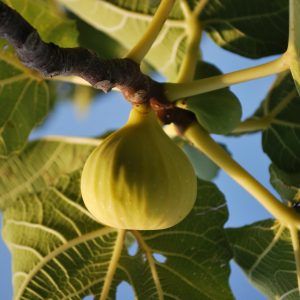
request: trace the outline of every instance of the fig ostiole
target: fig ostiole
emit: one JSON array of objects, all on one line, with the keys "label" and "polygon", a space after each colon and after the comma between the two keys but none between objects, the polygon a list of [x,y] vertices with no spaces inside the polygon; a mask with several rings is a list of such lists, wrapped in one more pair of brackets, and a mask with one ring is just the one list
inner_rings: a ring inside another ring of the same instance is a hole
[{"label": "fig ostiole", "polygon": [[185,218],[194,206],[197,190],[196,176],[193,167],[185,154],[163,131],[153,111],[142,111],[133,107],[126,125],[106,138],[91,154],[86,161],[81,178],[81,189],[84,202],[87,208],[99,222],[112,227],[122,229],[149,230],[164,229],[175,225]]}]

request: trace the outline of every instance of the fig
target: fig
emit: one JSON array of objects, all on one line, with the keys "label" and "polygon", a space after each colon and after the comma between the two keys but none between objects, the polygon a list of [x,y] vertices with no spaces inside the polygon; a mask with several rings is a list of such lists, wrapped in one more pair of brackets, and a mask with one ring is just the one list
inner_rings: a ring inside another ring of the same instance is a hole
[{"label": "fig", "polygon": [[193,207],[196,197],[197,190],[196,177],[193,167],[185,154],[165,133],[161,127],[154,112],[147,110],[140,110],[134,107],[131,111],[128,121],[125,126],[107,137],[91,154],[88,158],[83,169],[81,180],[81,192],[86,207],[99,222],[112,227],[121,229],[150,230],[163,229],[173,226],[186,217]]}]

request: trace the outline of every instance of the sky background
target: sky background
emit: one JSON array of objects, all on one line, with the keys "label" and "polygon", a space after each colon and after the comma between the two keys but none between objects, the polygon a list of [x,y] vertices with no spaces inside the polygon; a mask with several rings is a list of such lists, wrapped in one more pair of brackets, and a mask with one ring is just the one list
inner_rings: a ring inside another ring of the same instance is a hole
[{"label": "sky background", "polygon": [[[79,118],[77,110],[71,102],[60,102],[42,127],[32,133],[31,140],[46,135],[93,136],[97,136],[106,131],[120,127],[126,122],[130,108],[129,104],[115,91],[94,101],[85,118]],[[262,206],[223,172],[222,170],[214,181],[225,195],[227,200],[230,217],[226,227],[235,227],[252,223],[259,220],[271,217]],[[225,143],[234,158],[263,184],[275,194],[269,182],[269,174],[268,169],[270,162],[268,158],[261,149],[261,134],[253,134],[237,138],[231,137],[213,136],[217,141]],[[221,69],[224,73],[260,64],[275,58],[271,57],[266,59],[254,60],[246,59],[223,50],[214,44],[208,37],[204,36],[201,46],[204,60],[214,64]],[[274,76],[233,86],[232,89],[241,101],[243,109],[243,118],[252,114],[266,94],[274,78]],[[267,299],[251,286],[238,266],[232,263],[232,272],[230,278],[230,284],[237,300],[260,300]],[[11,258],[8,250],[1,238],[0,243],[0,300],[12,300],[11,271]],[[117,300],[133,300],[132,290],[128,284],[124,283],[117,289]],[[92,299],[90,296],[85,299]]]}]

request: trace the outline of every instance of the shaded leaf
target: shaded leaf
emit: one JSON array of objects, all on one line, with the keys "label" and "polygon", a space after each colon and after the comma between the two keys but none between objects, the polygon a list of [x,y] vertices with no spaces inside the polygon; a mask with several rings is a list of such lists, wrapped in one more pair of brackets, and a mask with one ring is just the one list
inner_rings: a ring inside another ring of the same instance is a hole
[{"label": "shaded leaf", "polygon": [[210,180],[214,179],[217,175],[219,170],[219,167],[209,159],[206,155],[201,152],[196,148],[190,144],[188,143],[184,143],[183,148],[184,152],[186,153],[193,165],[196,173],[197,177],[204,180]]},{"label": "shaded leaf", "polygon": [[270,176],[271,174],[270,182],[280,195],[283,200],[287,202],[295,203],[296,202],[300,202],[300,173],[287,173],[281,170],[273,164],[270,167]]},{"label": "shaded leaf", "polygon": [[287,74],[279,76],[257,113],[257,117],[268,117],[270,124],[268,128],[263,131],[262,140],[263,150],[280,169],[289,172],[296,172],[300,171],[300,99],[297,93],[293,79],[290,74]]},{"label": "shaded leaf", "polygon": [[300,5],[299,1],[293,0],[291,0],[290,3],[291,13],[290,11],[291,17],[291,22],[294,24],[291,24],[292,28],[290,32],[288,50],[290,67],[299,95],[300,93]]},{"label": "shaded leaf", "polygon": [[244,227],[228,229],[228,235],[234,254],[234,259],[245,273],[252,284],[270,299],[277,299],[294,300],[299,299],[299,292],[297,282],[296,266],[290,234],[288,230],[273,220],[265,220]]},{"label": "shaded leaf", "polygon": [[[196,175],[199,179],[210,181],[214,179],[218,174],[219,170],[219,167],[212,161],[202,152],[198,149],[194,147],[191,143],[184,139],[179,136],[173,136],[173,131],[172,133],[173,128],[169,127],[166,132],[167,134],[169,130],[169,135],[178,146],[181,147],[188,157],[194,168]],[[223,148],[227,150],[226,146],[222,144],[220,144]]]},{"label": "shaded leaf", "polygon": [[[156,261],[157,270],[164,293],[165,299],[225,299],[233,299],[228,284],[228,280],[229,272],[228,263],[231,256],[224,233],[223,227],[228,217],[228,214],[223,195],[218,190],[214,184],[203,181],[198,181],[198,193],[196,205],[186,219],[177,225],[169,229],[157,231],[142,231],[141,235],[144,241],[153,252],[160,254],[166,259],[164,263],[160,263]],[[143,277],[141,281],[144,282],[143,295],[142,299],[157,299],[153,294],[153,283],[148,281]]]},{"label": "shaded leaf", "polygon": [[[35,72],[28,69],[21,64],[15,54],[12,48],[7,45],[6,41],[1,39],[0,42],[0,141],[0,157],[7,156],[22,149],[32,129],[42,121],[47,114],[54,100],[51,89],[48,83],[44,82],[41,76]],[[52,3],[52,1],[41,0],[35,1],[31,0],[19,1],[11,0],[6,2],[22,14],[39,32],[44,40],[54,42],[62,46],[76,46],[77,33],[74,22],[67,19],[61,14],[57,14],[57,9]]]},{"label": "shaded leaf", "polygon": [[202,21],[204,28],[215,42],[220,46],[230,51],[246,57],[257,58],[285,52],[287,47],[288,35],[288,10],[289,4],[288,0],[249,0],[245,1],[235,0],[210,0],[207,4],[200,17]]},{"label": "shaded leaf", "polygon": [[[202,94],[189,98],[186,103],[188,109],[194,112],[200,124],[211,133],[223,134],[230,133],[240,122],[242,111],[239,101],[235,95],[227,88]],[[221,74],[221,72],[214,66],[205,62],[199,62],[195,74],[195,79],[205,78]]]},{"label": "shaded leaf", "polygon": [[[97,29],[100,30],[117,41],[121,46],[129,50],[133,47],[145,31],[151,20],[154,13],[159,5],[159,1],[154,1],[148,0],[144,1],[98,0],[88,0],[84,1],[76,0],[71,1],[65,0],[57,0],[72,12]],[[174,80],[179,69],[184,54],[186,34],[185,30],[185,26],[179,3],[177,2],[169,17],[172,19],[167,21],[165,26],[157,40],[152,47],[147,57],[147,62],[171,80]]]},{"label": "shaded leaf", "polygon": [[12,156],[11,158],[0,161],[0,209],[4,210],[10,206],[14,200],[26,194],[38,193],[44,190],[44,189],[62,185],[69,180],[67,176],[82,166],[87,157],[91,151],[99,141],[87,139],[85,143],[83,138],[80,142],[84,144],[75,144],[76,140],[71,139],[71,143],[52,142],[45,140],[37,142],[31,142],[23,151],[21,155],[17,156]]},{"label": "shaded leaf", "polygon": [[[99,225],[84,207],[79,190],[81,169],[87,155],[96,146],[87,142],[71,144],[60,141],[39,141],[30,144],[24,154],[18,158],[10,158],[13,176],[9,179],[16,183],[19,177],[24,177],[27,187],[24,189],[24,180],[19,180],[21,186],[12,196],[11,205],[6,207],[4,215],[3,237],[13,255],[13,279],[15,299],[81,299],[89,294],[99,297],[116,242],[117,233],[115,229]],[[185,220],[173,228],[157,231],[147,231],[138,233],[149,251],[163,255],[167,259],[164,263],[154,259],[152,265],[156,270],[165,299],[177,298],[182,299],[233,299],[228,285],[230,252],[223,227],[228,218],[228,214],[224,197],[213,184],[199,180],[197,202],[193,210]],[[140,247],[138,252],[133,256],[128,255],[128,250],[124,247],[110,290],[109,299],[116,299],[116,287],[122,281],[126,281],[133,286],[137,299],[145,300],[156,299],[158,291],[154,283],[144,247]],[[35,172],[34,179],[30,174],[42,161],[45,166],[43,171]],[[16,167],[22,160],[24,164],[22,172]],[[57,181],[51,178],[56,173]],[[4,186],[0,186],[1,195]]]}]

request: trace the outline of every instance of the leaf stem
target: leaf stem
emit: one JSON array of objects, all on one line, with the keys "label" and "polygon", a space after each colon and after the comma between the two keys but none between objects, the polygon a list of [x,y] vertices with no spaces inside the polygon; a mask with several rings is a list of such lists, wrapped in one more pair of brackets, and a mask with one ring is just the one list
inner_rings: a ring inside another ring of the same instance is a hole
[{"label": "leaf stem", "polygon": [[120,229],[118,232],[117,238],[115,244],[114,250],[111,259],[107,272],[101,294],[99,299],[102,300],[106,300],[108,297],[111,285],[115,272],[117,268],[118,262],[120,258],[123,247],[126,230]]},{"label": "leaf stem", "polygon": [[289,0],[289,32],[288,49],[293,48],[294,48],[296,40],[297,40],[297,33],[296,20],[296,14],[298,14],[299,4],[298,0]]},{"label": "leaf stem", "polygon": [[296,266],[297,278],[299,294],[300,296],[300,252],[299,237],[297,228],[294,226],[290,226],[289,229],[291,237],[293,248],[294,255],[295,259]]},{"label": "leaf stem", "polygon": [[199,46],[201,39],[202,33],[202,29],[201,24],[197,17],[192,14],[186,13],[187,35],[186,50],[184,58],[182,63],[180,69],[176,82],[181,83],[187,82],[193,80],[195,72],[197,61],[199,57]]},{"label": "leaf stem", "polygon": [[263,118],[251,118],[247,119],[239,124],[232,132],[233,133],[245,133],[250,132],[261,131],[267,129],[270,124],[270,119],[266,117],[261,117]]},{"label": "leaf stem", "polygon": [[158,274],[156,268],[155,262],[153,257],[152,255],[152,251],[148,245],[145,242],[141,234],[137,231],[133,230],[132,233],[135,237],[137,240],[139,244],[141,249],[145,252],[150,268],[155,286],[157,290],[158,298],[158,300],[164,300],[163,290],[162,289]]},{"label": "leaf stem", "polygon": [[200,0],[197,4],[193,11],[193,14],[198,17],[199,17],[199,16],[204,9],[207,4],[209,0]]},{"label": "leaf stem", "polygon": [[241,123],[240,123],[238,127],[233,130],[233,133],[240,133],[258,131],[264,130],[268,128],[271,124],[274,119],[281,113],[298,94],[296,90],[294,90],[291,92],[270,111],[264,116],[260,118],[255,117],[247,119]]},{"label": "leaf stem", "polygon": [[253,67],[236,71],[230,73],[224,74],[202,79],[196,80],[190,82],[184,83],[165,83],[165,95],[169,101],[175,101],[179,99],[196,95],[223,88],[239,83],[255,79],[264,77],[285,71],[289,69],[288,58],[286,58],[286,54],[283,54],[282,56],[270,62]]},{"label": "leaf stem", "polygon": [[278,200],[262,185],[234,160],[231,157],[223,148],[219,146],[201,126],[195,122],[188,127],[184,134],[188,140],[189,140],[200,150],[219,166],[239,184],[262,204],[270,213],[282,223],[287,226],[293,224],[299,228],[300,228],[300,215],[298,214],[290,208],[286,206]]},{"label": "leaf stem", "polygon": [[164,24],[167,19],[170,12],[173,7],[175,0],[162,0],[156,12],[151,21],[147,30],[142,37],[134,47],[130,51],[126,56],[128,58],[133,60],[138,63],[140,63],[146,55],[152,46],[160,32]]}]

